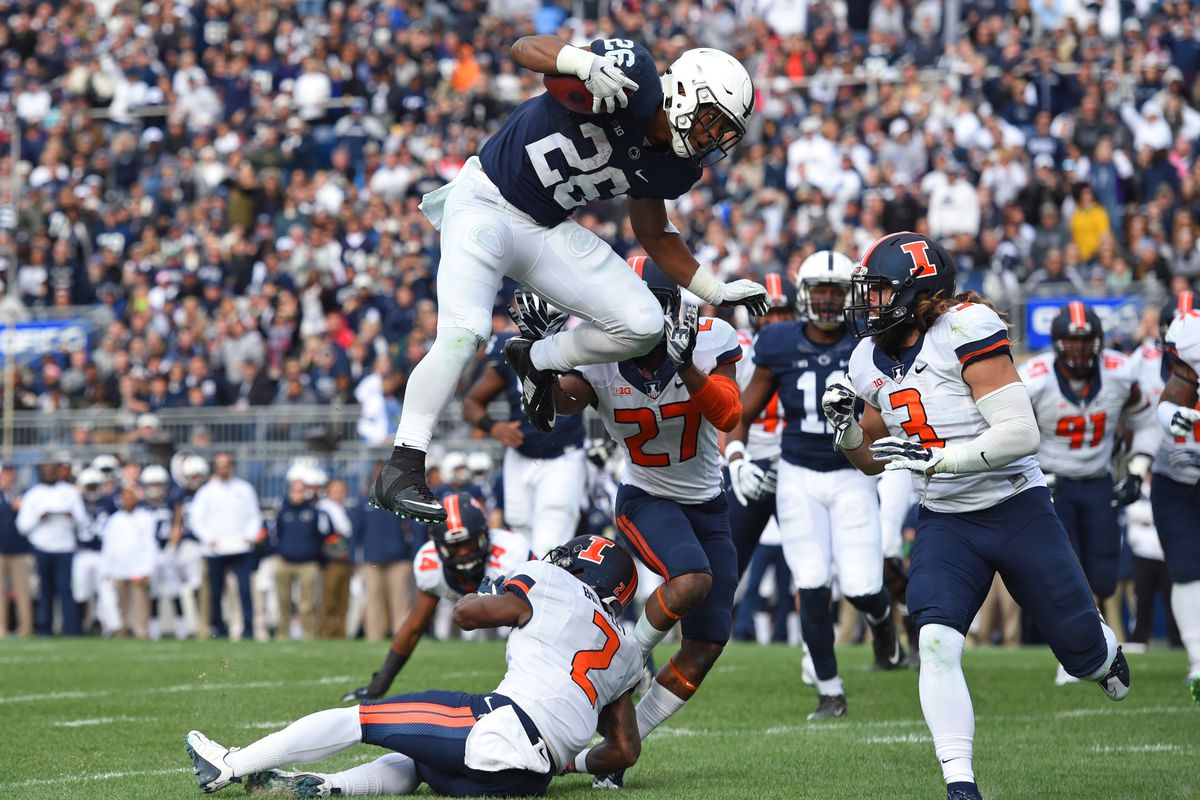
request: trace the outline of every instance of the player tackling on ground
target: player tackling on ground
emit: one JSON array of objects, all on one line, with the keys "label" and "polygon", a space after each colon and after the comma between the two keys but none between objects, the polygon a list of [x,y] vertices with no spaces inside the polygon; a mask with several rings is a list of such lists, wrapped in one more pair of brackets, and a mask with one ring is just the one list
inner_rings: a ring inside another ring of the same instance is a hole
[{"label": "player tackling on ground", "polygon": [[[1067,671],[1080,679],[1093,680],[1115,701],[1125,697],[1129,689],[1129,668],[1112,632],[1105,625],[1053,506],[1035,457],[1040,438],[1029,396],[1012,363],[1006,323],[974,294],[954,296],[956,268],[950,254],[934,240],[907,231],[883,237],[866,251],[852,278],[853,301],[846,320],[861,341],[850,360],[849,381],[830,386],[822,399],[826,417],[839,429],[839,443],[853,464],[868,474],[897,469],[911,470],[921,503],[907,599],[919,629],[921,705],[943,770],[949,800],[979,799],[973,768],[974,716],[961,665],[965,634],[998,572],[1016,600],[1032,618]],[[860,426],[853,416],[857,398],[866,402]]]},{"label": "player tackling on ground", "polygon": [[[640,648],[623,633],[618,616],[637,591],[636,569],[630,554],[612,540],[583,535],[550,552],[542,561],[529,562],[506,581],[487,581],[455,604],[454,621],[464,629],[513,627],[506,646],[507,674],[493,693],[480,695],[443,691],[420,692],[311,714],[241,749],[227,749],[194,730],[184,738],[200,789],[207,794],[239,781],[249,792],[298,797],[411,794],[422,782],[442,796],[541,796],[555,773],[620,770],[636,763],[641,747],[631,693],[642,672]],[[279,772],[278,766],[322,760],[362,742],[395,751],[370,763],[332,774]],[[598,730],[604,738],[599,745],[583,750]]]},{"label": "player tackling on ground", "polygon": [[511,49],[517,65],[540,73],[579,76],[595,99],[593,116],[570,112],[547,93],[524,102],[450,184],[426,195],[420,207],[441,234],[442,255],[438,271],[438,334],[430,352],[411,373],[392,457],[373,486],[371,504],[420,520],[439,521],[445,514],[425,484],[424,460],[435,423],[480,345],[490,336],[493,303],[503,277],[510,277],[585,322],[535,343],[520,337],[508,341],[504,355],[522,381],[524,406],[531,423],[546,432],[554,426],[553,384],[555,376],[583,364],[612,363],[644,354],[660,340],[664,322],[656,300],[608,244],[569,218],[576,207],[625,194],[636,238],[670,278],[713,305],[748,305],[752,317],[761,314],[768,304],[765,288],[747,279],[724,284],[698,264],[667,216],[664,200],[685,194],[701,176],[703,167],[721,159],[744,136],[755,98],[749,75],[739,62],[722,51],[706,48],[685,51],[660,79],[650,52],[629,39],[602,39],[581,50],[548,35],[521,38]]}]

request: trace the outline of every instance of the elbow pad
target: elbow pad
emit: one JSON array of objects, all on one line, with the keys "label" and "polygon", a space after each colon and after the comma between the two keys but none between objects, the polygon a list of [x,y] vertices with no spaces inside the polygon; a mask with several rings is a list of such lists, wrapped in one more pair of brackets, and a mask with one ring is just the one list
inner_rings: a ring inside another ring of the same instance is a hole
[{"label": "elbow pad", "polygon": [[935,469],[935,473],[972,473],[990,471],[1007,465],[1020,458],[1036,453],[1040,443],[1040,435],[1027,389],[1021,382],[1013,382],[976,400],[977,407],[990,428],[971,441],[948,445]]}]

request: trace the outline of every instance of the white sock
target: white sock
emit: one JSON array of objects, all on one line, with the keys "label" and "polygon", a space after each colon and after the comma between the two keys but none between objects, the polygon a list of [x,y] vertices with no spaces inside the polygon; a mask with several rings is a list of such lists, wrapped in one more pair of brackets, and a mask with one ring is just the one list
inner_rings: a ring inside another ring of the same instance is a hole
[{"label": "white sock", "polygon": [[677,696],[656,680],[652,682],[650,691],[637,703],[636,712],[639,731],[639,738],[644,739],[655,729],[683,707],[686,701]]},{"label": "white sock", "polygon": [[326,710],[303,717],[282,730],[271,734],[241,749],[228,753],[224,761],[232,768],[235,778],[294,763],[309,763],[326,758],[361,742],[361,728],[357,705],[352,707]]},{"label": "white sock", "polygon": [[1189,660],[1189,675],[1193,677],[1200,676],[1200,580],[1187,583],[1176,583],[1172,585],[1171,598],[1172,611]]},{"label": "white sock", "polygon": [[822,696],[836,696],[845,694],[844,688],[844,684],[839,675],[829,679],[817,679],[817,685],[818,693]]},{"label": "white sock", "polygon": [[945,782],[975,782],[972,763],[973,753],[974,720],[971,699],[960,664],[966,637],[945,625],[930,624],[921,627],[919,637],[921,664],[919,676],[919,695],[924,716],[933,738],[936,754],[941,763]]},{"label": "white sock", "polygon": [[334,789],[340,790],[343,795],[352,796],[394,795],[412,794],[420,783],[416,773],[415,762],[409,757],[399,753],[389,753],[372,762],[333,774],[325,775]]},{"label": "white sock", "polygon": [[401,420],[397,428],[394,444],[427,452],[436,421],[454,394],[464,372],[474,358],[480,339],[470,330],[463,328],[439,328],[435,341],[427,355],[418,363],[409,376],[402,409]]},{"label": "white sock", "polygon": [[665,637],[669,631],[660,631],[651,624],[644,610],[634,627],[634,638],[640,649],[643,663],[654,649]]},{"label": "white sock", "polygon": [[1101,667],[1092,673],[1084,676],[1074,676],[1086,680],[1098,680],[1104,677],[1109,671],[1116,656],[1118,644],[1115,634],[1104,621],[1101,616],[1100,621],[1102,630],[1106,643],[1107,651],[1105,660]]}]

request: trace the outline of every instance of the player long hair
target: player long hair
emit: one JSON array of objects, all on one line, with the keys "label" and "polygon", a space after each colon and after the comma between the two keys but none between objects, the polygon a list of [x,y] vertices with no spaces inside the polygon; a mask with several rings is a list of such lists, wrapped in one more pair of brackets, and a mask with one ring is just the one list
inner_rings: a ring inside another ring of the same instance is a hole
[{"label": "player long hair", "polygon": [[962,292],[953,296],[947,296],[942,290],[931,296],[923,298],[918,301],[914,312],[916,325],[921,332],[927,331],[939,317],[951,308],[963,303],[981,304],[996,312],[1003,320],[1007,321],[1007,314],[1001,311],[975,291]]}]

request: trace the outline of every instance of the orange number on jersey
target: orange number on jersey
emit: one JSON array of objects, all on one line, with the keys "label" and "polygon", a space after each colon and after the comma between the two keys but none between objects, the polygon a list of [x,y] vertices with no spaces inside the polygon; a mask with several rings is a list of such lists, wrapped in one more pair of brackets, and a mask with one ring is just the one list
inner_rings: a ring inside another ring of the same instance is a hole
[{"label": "orange number on jersey", "polygon": [[503,556],[506,551],[506,549],[497,545],[492,545],[489,552],[489,567],[498,568],[501,566],[499,559]]},{"label": "orange number on jersey", "polygon": [[780,427],[781,419],[778,392],[775,392],[771,397],[760,416],[754,423],[762,426],[763,430],[767,433],[775,433]]},{"label": "orange number on jersey", "polygon": [[710,331],[712,327],[713,323],[713,319],[706,319],[699,321],[697,327],[697,332],[703,332]]},{"label": "orange number on jersey", "polygon": [[573,658],[571,675],[573,682],[583,690],[589,701],[594,705],[597,699],[597,692],[588,675],[589,671],[608,669],[620,645],[619,637],[608,622],[598,610],[593,615],[593,623],[600,628],[606,637],[604,645],[599,650],[583,650],[576,652]]},{"label": "orange number on jersey", "polygon": [[598,536],[593,536],[591,543],[587,548],[579,553],[578,558],[592,563],[599,564],[603,563],[603,551],[608,548],[615,546],[614,542],[610,541]]},{"label": "orange number on jersey", "polygon": [[[644,467],[664,467],[670,465],[670,456],[665,453],[646,453],[642,448],[659,435],[658,423],[653,410],[648,408],[614,409],[614,418],[617,423],[636,424],[640,430],[624,439],[632,464]],[[684,416],[684,424],[680,445],[680,462],[696,456],[702,415],[690,400],[662,405],[661,410],[663,420]]]},{"label": "orange number on jersey", "polygon": [[1069,445],[1070,449],[1081,449],[1084,445],[1089,418],[1093,428],[1093,434],[1089,443],[1088,447],[1096,447],[1102,442],[1106,429],[1106,412],[1097,412],[1086,418],[1082,416],[1066,417],[1060,418],[1056,427],[1056,435],[1070,439]]},{"label": "orange number on jersey", "polygon": [[422,558],[418,567],[418,571],[426,571],[436,569],[438,566],[438,562],[434,559],[427,556]]},{"label": "orange number on jersey", "polygon": [[945,448],[945,441],[940,438],[929,424],[919,390],[909,388],[897,391],[889,394],[889,401],[893,409],[904,407],[908,410],[909,420],[902,423],[901,427],[909,436],[917,436],[925,447]]}]

